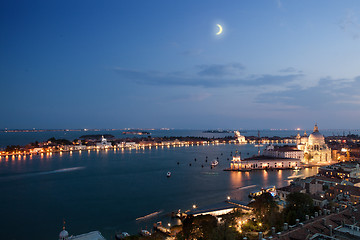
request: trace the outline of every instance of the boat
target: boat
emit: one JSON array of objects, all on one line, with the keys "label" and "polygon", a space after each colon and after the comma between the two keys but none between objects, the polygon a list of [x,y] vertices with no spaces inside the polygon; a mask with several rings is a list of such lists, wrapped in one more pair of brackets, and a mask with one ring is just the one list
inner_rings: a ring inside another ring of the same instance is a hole
[{"label": "boat", "polygon": [[171,171],[167,172],[167,177],[170,177],[171,176],[171,172],[169,172]]},{"label": "boat", "polygon": [[214,167],[218,165],[218,161],[216,160],[215,160],[211,162],[211,167]]},{"label": "boat", "polygon": [[258,144],[254,145],[254,147],[261,147],[265,146],[261,144]]},{"label": "boat", "polygon": [[274,186],[268,186],[270,187],[262,188],[261,189],[261,190],[251,192],[249,195],[249,198],[255,198],[261,195],[266,192],[270,193],[273,196],[277,195],[276,194],[276,187]]},{"label": "boat", "polygon": [[118,240],[120,240],[125,239],[125,238],[130,236],[130,234],[126,232],[121,232],[123,233],[118,233],[115,235],[115,239]]},{"label": "boat", "polygon": [[143,237],[150,236],[151,236],[151,233],[149,231],[145,230],[141,230],[140,233],[140,235],[145,236]]}]

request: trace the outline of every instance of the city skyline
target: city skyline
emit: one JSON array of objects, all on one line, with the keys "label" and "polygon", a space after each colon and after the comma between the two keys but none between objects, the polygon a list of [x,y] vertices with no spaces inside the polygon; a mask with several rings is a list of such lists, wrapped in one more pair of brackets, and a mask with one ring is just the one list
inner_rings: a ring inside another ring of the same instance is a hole
[{"label": "city skyline", "polygon": [[[360,73],[357,66],[360,61],[360,4],[356,1],[310,1],[294,2],[276,0],[272,1],[231,1],[224,3],[213,1],[150,2],[114,1],[103,2],[91,1],[84,2],[38,1],[34,3],[20,1],[0,3],[0,25],[3,33],[0,39],[0,61],[2,116],[0,120],[0,128],[16,129],[101,128],[157,128],[208,129],[215,128],[230,129],[311,128],[316,121],[321,129],[358,128],[357,120],[360,116],[360,100],[358,92],[360,85]],[[222,24],[223,33],[217,36],[217,24]]]}]

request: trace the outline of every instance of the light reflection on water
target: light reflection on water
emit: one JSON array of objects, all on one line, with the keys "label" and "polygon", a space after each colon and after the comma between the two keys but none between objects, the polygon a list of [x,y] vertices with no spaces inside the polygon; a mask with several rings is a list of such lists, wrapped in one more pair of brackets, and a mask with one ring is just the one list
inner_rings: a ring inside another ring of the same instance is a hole
[{"label": "light reflection on water", "polygon": [[[111,239],[114,232],[120,230],[135,233],[140,229],[144,227],[150,228],[154,222],[161,220],[166,223],[170,221],[169,213],[173,211],[190,209],[194,203],[200,207],[226,200],[226,196],[243,201],[249,201],[248,194],[255,190],[272,185],[280,187],[285,185],[296,176],[308,176],[316,173],[317,169],[306,169],[296,172],[291,170],[267,171],[263,170],[250,172],[234,172],[222,171],[230,165],[230,153],[237,151],[252,155],[257,153],[257,149],[250,145],[222,145],[196,146],[191,147],[140,149],[132,150],[124,149],[113,151],[88,151],[84,154],[78,152],[47,155],[44,162],[44,155],[35,155],[19,161],[9,157],[8,161],[0,160],[0,190],[2,194],[0,205],[4,216],[8,216],[6,220],[0,218],[0,223],[4,230],[4,239],[16,238],[20,239],[26,238],[27,234],[42,232],[40,239],[53,239],[61,229],[63,218],[67,219],[68,227],[72,234],[78,234],[95,230],[100,230],[107,239]],[[139,222],[134,221],[137,217],[163,210],[159,216]],[[216,168],[210,169],[210,161],[219,157],[219,164]],[[19,223],[23,227],[23,231],[15,231]],[[168,171],[173,172],[170,178],[165,177]],[[5,181],[1,181],[1,177],[11,177]],[[71,171],[56,171],[62,169],[74,169]],[[39,215],[39,220],[34,219],[34,215]],[[33,173],[41,173],[26,177]]]}]

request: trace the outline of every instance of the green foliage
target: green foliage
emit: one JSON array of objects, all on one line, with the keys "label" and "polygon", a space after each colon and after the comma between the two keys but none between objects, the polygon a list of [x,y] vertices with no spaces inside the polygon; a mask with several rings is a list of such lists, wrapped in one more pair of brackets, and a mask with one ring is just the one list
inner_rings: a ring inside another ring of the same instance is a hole
[{"label": "green foliage", "polygon": [[55,144],[56,145],[72,145],[72,142],[68,141],[70,140],[64,139],[56,139],[53,137],[47,140],[52,142],[51,143]]},{"label": "green foliage", "polygon": [[285,221],[289,223],[290,224],[294,224],[296,223],[296,219],[300,219],[300,221],[306,220],[305,219],[305,215],[309,215],[309,216],[315,211],[312,198],[307,194],[296,192],[295,193],[291,193],[287,196],[286,203],[287,201],[286,206],[283,212],[284,214]]},{"label": "green foliage", "polygon": [[212,234],[212,233],[217,226],[217,220],[214,216],[208,215],[202,215],[194,217],[190,214],[183,222],[183,227],[182,236],[180,235],[179,234],[178,239],[195,239],[202,240],[209,239]]},{"label": "green foliage", "polygon": [[274,226],[275,224],[278,220],[277,218],[281,217],[278,206],[271,194],[267,192],[266,192],[261,195],[255,199],[256,200],[248,205],[254,208],[254,213],[256,217],[257,220],[268,227]]},{"label": "green foliage", "polygon": [[245,232],[258,232],[263,231],[265,230],[263,224],[261,227],[258,222],[253,220],[250,220],[246,222],[246,223],[242,225],[242,230]]},{"label": "green foliage", "polygon": [[235,228],[231,225],[225,224],[221,224],[213,231],[210,239],[213,240],[232,240],[241,239],[241,236],[239,232],[237,232]]}]

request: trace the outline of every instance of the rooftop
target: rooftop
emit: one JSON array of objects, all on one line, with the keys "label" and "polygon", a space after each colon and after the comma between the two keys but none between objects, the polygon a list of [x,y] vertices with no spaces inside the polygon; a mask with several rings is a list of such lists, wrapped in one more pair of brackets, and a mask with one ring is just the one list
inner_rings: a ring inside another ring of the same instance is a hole
[{"label": "rooftop", "polygon": [[270,156],[258,155],[260,156],[255,156],[248,158],[243,159],[243,161],[256,160],[265,160],[269,161],[284,160],[294,160],[299,161],[299,159],[289,158],[274,157]]},{"label": "rooftop", "polygon": [[93,231],[91,232],[75,236],[72,236],[68,239],[71,240],[106,240],[101,234],[99,231]]}]

